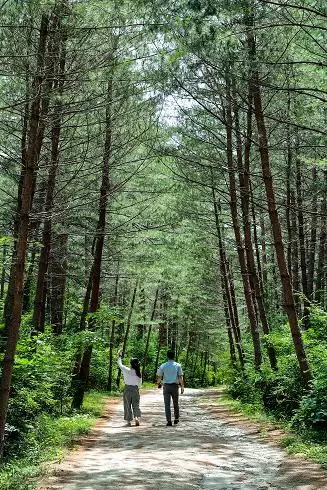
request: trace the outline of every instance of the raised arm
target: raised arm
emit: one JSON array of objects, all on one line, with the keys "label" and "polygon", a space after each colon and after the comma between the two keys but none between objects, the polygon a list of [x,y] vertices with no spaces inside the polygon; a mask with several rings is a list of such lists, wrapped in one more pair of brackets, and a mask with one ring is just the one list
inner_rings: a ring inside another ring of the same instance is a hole
[{"label": "raised arm", "polygon": [[119,367],[122,371],[129,372],[130,370],[129,368],[124,365],[123,366],[122,359],[122,353],[120,350],[118,353],[118,358],[117,362]]}]

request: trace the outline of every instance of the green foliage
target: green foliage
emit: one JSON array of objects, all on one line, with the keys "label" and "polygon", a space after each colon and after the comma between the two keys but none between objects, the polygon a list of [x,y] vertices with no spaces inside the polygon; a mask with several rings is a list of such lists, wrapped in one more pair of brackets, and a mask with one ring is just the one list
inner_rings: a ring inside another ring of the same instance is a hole
[{"label": "green foliage", "polygon": [[[49,445],[59,443],[56,420],[69,425],[71,376],[78,354],[91,345],[93,349],[89,386],[103,389],[107,386],[111,327],[115,324],[113,347],[113,384],[117,374],[116,354],[125,334],[132,285],[137,277],[140,286],[132,314],[125,360],[136,355],[143,363],[148,329],[151,333],[144,376],[146,382],[154,378],[159,342],[162,347],[159,362],[165,361],[165,349],[174,345],[185,368],[186,386],[205,386],[224,381],[233,397],[285,418],[294,417],[294,423],[311,427],[325,424],[327,373],[327,315],[317,308],[311,308],[310,327],[304,336],[315,379],[311,392],[303,397],[302,383],[288,326],[280,306],[279,281],[267,216],[253,114],[253,145],[250,149],[252,224],[258,232],[258,266],[261,253],[264,294],[272,334],[261,337],[263,352],[268,342],[276,347],[279,371],[273,373],[265,361],[259,372],[254,369],[252,340],[249,333],[235,241],[229,208],[230,201],[226,155],[226,72],[232,83],[233,145],[237,144],[236,112],[238,108],[242,144],[246,142],[247,100],[251,68],[244,26],[246,2],[197,0],[167,2],[162,1],[110,2],[91,0],[87,2],[67,2],[64,18],[67,58],[61,94],[47,87],[62,85],[45,83],[43,93],[49,102],[50,114],[44,117],[44,135],[38,165],[26,268],[32,271],[28,305],[31,310],[45,216],[51,216],[53,235],[64,232],[69,238],[67,262],[63,334],[55,339],[49,327],[44,334],[33,337],[32,310],[22,317],[8,417],[12,438],[8,438],[7,455],[20,452],[25,443],[32,453],[42,446],[41,434]],[[304,218],[322,217],[320,209],[309,215],[312,195],[322,201],[326,186],[322,173],[326,163],[323,136],[314,129],[324,127],[324,113],[321,109],[322,92],[327,83],[322,68],[302,61],[310,54],[323,55],[320,27],[308,31],[297,28],[298,11],[282,34],[284,9],[271,9],[255,5],[257,67],[267,123],[272,174],[279,178],[278,205],[284,237],[288,234],[283,206],[287,174],[295,185],[295,162],[301,162]],[[2,121],[0,132],[1,200],[0,260],[4,279],[9,275],[13,224],[19,179],[24,123],[31,124],[25,102],[34,100],[31,88],[38,58],[37,47],[41,15],[57,4],[54,0],[35,0],[27,2],[4,2],[1,12],[4,18],[0,31],[0,48],[5,74],[1,79]],[[220,202],[224,246],[236,294],[246,364],[244,372],[230,363],[219,274],[219,257],[212,194],[213,184]],[[99,187],[105,157],[109,156],[110,199],[101,265],[100,308],[87,316],[86,329],[79,331],[86,286],[100,237],[98,225]],[[56,104],[63,104],[60,132],[60,157],[53,208],[44,213],[44,189],[51,160],[53,112]],[[312,183],[305,183],[313,165],[321,168]],[[155,312],[152,316],[154,296],[159,284],[159,296]],[[104,138],[110,132],[111,148],[106,148]],[[104,18],[117,28],[104,29]],[[58,251],[53,245],[50,256],[55,259]],[[304,226],[309,249],[309,226]],[[149,27],[140,22],[135,19],[149,19]],[[22,52],[13,64],[13,52]],[[52,317],[48,300],[47,321]],[[325,223],[316,223],[318,233]],[[51,267],[46,281],[51,285]],[[107,82],[112,79],[110,91]]]},{"label": "green foliage", "polygon": [[251,377],[245,375],[241,372],[235,371],[234,374],[227,387],[227,391],[232,397],[249,403],[257,401],[259,398],[259,394],[255,388],[254,381]]},{"label": "green foliage", "polygon": [[[99,389],[105,389],[107,384],[108,378],[109,349],[103,345],[97,345],[93,352],[92,358],[90,378],[90,386]],[[116,362],[115,362],[113,374],[114,381],[117,373]]]},{"label": "green foliage", "polygon": [[22,430],[27,422],[32,420],[43,412],[54,414],[62,413],[67,402],[68,393],[71,376],[72,358],[72,349],[62,351],[63,339],[59,341],[53,337],[52,333],[48,331],[35,337],[29,337],[21,340],[18,345],[14,369],[12,395],[10,401],[8,423],[17,426]]},{"label": "green foliage", "polygon": [[6,459],[0,468],[0,486],[1,490],[27,490],[35,487],[37,478],[43,473],[41,463],[62,458],[66,450],[77,442],[80,437],[86,435],[95,422],[96,418],[102,414],[107,395],[100,392],[93,391],[86,394],[83,413],[72,413],[69,415],[54,417],[43,413],[35,418],[19,448],[16,448],[15,454],[15,458]]},{"label": "green foliage", "polygon": [[310,327],[304,336],[308,353],[314,374],[314,378],[311,391],[302,398],[299,409],[293,419],[294,426],[300,428],[327,429],[327,314],[318,307],[314,306],[310,310],[310,318],[309,323]]},{"label": "green foliage", "polygon": [[280,417],[291,417],[298,407],[303,393],[303,385],[298,366],[297,360],[294,353],[289,329],[287,325],[282,325],[270,335],[265,337],[265,340],[273,345],[276,349],[278,361],[278,370],[274,373],[268,364],[264,363],[259,371],[256,371],[251,363],[247,362],[244,372],[240,371],[231,371],[231,380],[228,384],[228,390],[232,397],[242,400],[247,403],[261,403],[266,410]]},{"label": "green foliage", "polygon": [[305,336],[306,340],[311,343],[311,347],[314,344],[318,345],[321,341],[325,343],[327,342],[327,313],[321,309],[313,305],[310,309],[309,323],[309,327],[308,331]]},{"label": "green foliage", "polygon": [[314,376],[311,391],[305,392],[292,346],[290,335],[287,325],[280,326],[275,332],[269,335],[269,340],[275,346],[278,357],[278,371],[274,372],[265,364],[260,371],[256,373],[251,365],[247,364],[244,373],[231,369],[227,378],[228,392],[232,397],[248,404],[261,404],[266,411],[273,414],[279,418],[284,418],[292,421],[293,427],[299,430],[306,430],[310,429],[327,431],[327,425],[327,316],[325,312],[315,306],[310,309],[310,327],[303,335]]},{"label": "green foliage", "polygon": [[293,418],[293,426],[301,429],[306,428],[323,429],[326,433],[327,429],[327,385],[326,378],[319,377],[314,380],[312,390],[302,398],[300,405],[298,410]]}]

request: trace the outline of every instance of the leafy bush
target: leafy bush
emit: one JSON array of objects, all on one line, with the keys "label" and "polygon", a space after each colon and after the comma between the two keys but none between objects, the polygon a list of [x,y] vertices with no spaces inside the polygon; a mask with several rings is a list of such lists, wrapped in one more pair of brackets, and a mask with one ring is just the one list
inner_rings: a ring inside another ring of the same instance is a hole
[{"label": "leafy bush", "polygon": [[314,380],[312,383],[312,390],[303,397],[300,404],[299,409],[293,419],[293,425],[298,428],[302,429],[307,428],[327,430],[327,314],[316,306],[310,308],[310,328],[304,334],[304,338],[306,345],[308,355],[313,373]]},{"label": "leafy bush", "polygon": [[246,363],[244,371],[232,369],[228,383],[228,392],[233,397],[247,403],[262,404],[265,410],[274,414],[279,417],[284,417],[288,418],[292,417],[299,405],[303,391],[303,385],[292,343],[288,327],[285,325],[279,327],[277,331],[264,337],[265,342],[274,345],[277,353],[278,363],[278,371],[272,371],[266,360],[259,370],[255,370],[251,361]]},{"label": "leafy bush", "polygon": [[275,373],[265,362],[257,373],[251,363],[247,363],[244,373],[237,370],[230,370],[227,382],[229,395],[246,403],[255,403],[261,402],[265,410],[280,418],[291,419],[294,427],[302,428],[327,429],[327,316],[325,312],[316,307],[312,307],[310,313],[310,328],[302,334],[313,375],[314,381],[310,393],[305,392],[288,325],[276,326],[274,332],[264,338],[273,344],[277,353],[278,369]]},{"label": "leafy bush", "polygon": [[107,394],[92,391],[86,395],[83,413],[75,413],[71,412],[68,416],[56,417],[46,414],[41,414],[37,416],[29,426],[27,431],[24,435],[24,443],[17,447],[13,457],[9,458],[8,454],[0,469],[0,488],[3,490],[27,490],[35,487],[36,478],[40,476],[40,463],[62,457],[65,449],[75,443],[78,438],[88,433],[89,429],[94,425],[96,418],[102,413],[105,400],[107,399]]},{"label": "leafy bush", "polygon": [[260,383],[260,389],[264,407],[269,412],[273,412],[276,416],[289,418],[293,416],[294,412],[298,409],[303,391],[303,385],[296,359],[288,358],[280,359],[279,365],[279,369],[277,373],[271,373],[267,376],[262,376]]},{"label": "leafy bush", "polygon": [[318,378],[313,383],[312,391],[303,397],[298,410],[292,421],[294,426],[302,429],[306,427],[310,427],[316,429],[327,429],[327,384],[325,379]]},{"label": "leafy bush", "polygon": [[26,443],[26,436],[34,429],[34,422],[42,413],[54,416],[58,416],[68,410],[69,404],[69,391],[71,380],[72,355],[74,351],[64,337],[60,341],[52,335],[51,331],[47,330],[46,332],[37,336],[21,339],[17,347],[13,375],[13,380],[9,402],[7,424],[14,429],[7,432],[5,449],[7,453],[17,452]]},{"label": "leafy bush", "polygon": [[316,340],[317,342],[322,341],[327,343],[327,313],[315,306],[310,308],[309,325],[309,337]]}]

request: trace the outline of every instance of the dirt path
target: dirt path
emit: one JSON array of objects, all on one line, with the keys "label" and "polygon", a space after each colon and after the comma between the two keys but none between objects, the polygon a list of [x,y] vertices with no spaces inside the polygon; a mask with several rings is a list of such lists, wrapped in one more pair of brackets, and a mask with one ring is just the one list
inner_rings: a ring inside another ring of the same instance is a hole
[{"label": "dirt path", "polygon": [[177,426],[165,427],[162,395],[161,391],[152,391],[142,396],[141,405],[143,411],[142,426],[129,428],[124,427],[122,404],[117,405],[117,410],[109,420],[98,427],[98,436],[90,443],[63,462],[55,475],[42,485],[42,490],[113,490],[117,489],[150,490],[186,490],[190,489],[213,490],[263,490],[267,489],[290,490],[320,490],[327,489],[327,480],[326,473],[313,464],[297,459],[291,459],[275,444],[262,441],[251,427],[241,427],[239,423],[232,423],[222,412],[218,418],[210,405],[210,397],[217,396],[218,390],[198,390],[186,389],[181,399],[181,423]]}]

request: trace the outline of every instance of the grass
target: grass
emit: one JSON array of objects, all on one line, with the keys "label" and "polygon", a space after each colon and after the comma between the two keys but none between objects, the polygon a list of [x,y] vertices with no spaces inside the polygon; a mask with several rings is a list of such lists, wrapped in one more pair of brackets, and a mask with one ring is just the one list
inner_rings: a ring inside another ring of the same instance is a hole
[{"label": "grass", "polygon": [[275,422],[275,420],[272,416],[267,414],[260,403],[246,403],[239,400],[232,399],[227,395],[225,393],[219,401],[230,409],[235,412],[240,412],[248,417],[249,419],[258,421],[259,422],[269,424],[267,423]]},{"label": "grass", "polygon": [[282,439],[281,444],[289,454],[301,454],[307,458],[321,465],[323,469],[327,469],[327,443],[326,432],[324,435],[319,431],[306,431],[302,433],[298,433],[288,430],[287,431],[285,437]]},{"label": "grass", "polygon": [[78,439],[82,436],[86,435],[95,424],[96,420],[103,412],[105,403],[108,398],[108,394],[103,392],[91,391],[85,395],[85,397],[82,411],[78,413],[72,413],[71,415],[55,418],[45,415],[39,417],[27,437],[24,449],[21,456],[11,459],[0,466],[0,490],[30,490],[34,489],[39,478],[47,473],[47,463],[62,459],[68,448],[73,447]]},{"label": "grass", "polygon": [[266,436],[271,428],[277,428],[282,430],[285,434],[280,441],[281,446],[291,455],[300,455],[321,465],[323,469],[327,469],[327,431],[318,430],[313,430],[305,429],[300,431],[296,431],[289,422],[276,419],[273,415],[267,414],[259,403],[255,404],[244,403],[240,401],[229,398],[227,394],[218,400],[234,412],[239,412],[245,415],[250,419],[259,423],[261,427],[261,433]]}]

